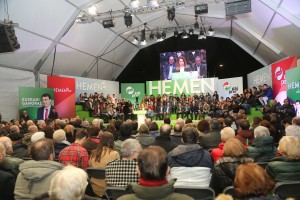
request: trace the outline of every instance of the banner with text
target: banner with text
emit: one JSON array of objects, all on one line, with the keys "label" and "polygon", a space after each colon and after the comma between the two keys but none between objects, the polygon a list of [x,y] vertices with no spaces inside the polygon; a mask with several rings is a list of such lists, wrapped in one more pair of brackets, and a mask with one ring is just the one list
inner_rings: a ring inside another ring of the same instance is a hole
[{"label": "banner with text", "polygon": [[286,85],[286,70],[296,67],[297,63],[297,57],[295,56],[288,58],[272,64],[271,66],[272,74],[272,84],[273,94],[273,98],[282,104],[284,99],[287,98]]},{"label": "banner with text", "polygon": [[290,69],[286,71],[286,82],[287,96],[292,103],[294,104],[297,116],[300,116],[300,77],[300,67],[295,67],[297,68]]},{"label": "banner with text", "polygon": [[41,96],[46,93],[50,95],[52,100],[51,101],[51,105],[54,106],[54,102],[53,95],[54,97],[54,92],[52,88],[45,88],[25,87],[20,87],[19,90],[19,101],[20,115],[22,114],[23,110],[26,110],[31,120],[37,119],[38,112],[38,108],[41,107],[43,107],[41,99]]},{"label": "banner with text", "polygon": [[173,80],[151,81],[147,81],[146,84],[147,94],[149,95],[153,94],[153,95],[157,96],[157,94],[162,94],[166,93],[167,94],[171,93],[181,95],[179,94],[184,93],[187,95],[192,95],[196,92],[198,94],[202,92],[205,93],[209,92],[211,94],[215,91],[217,90],[217,83],[218,79],[216,78],[201,78],[203,79],[199,79],[177,80]]},{"label": "banner with text", "polygon": [[247,76],[247,80],[248,88],[257,87],[259,85],[268,84],[270,87],[272,84],[271,69],[271,65],[269,65],[262,68],[248,74]]},{"label": "banner with text", "polygon": [[75,98],[76,100],[75,93],[75,80],[74,78],[70,78],[54,76],[48,76],[47,79],[47,87],[49,88],[53,88],[54,92],[54,99],[55,103],[54,105],[58,113],[59,117],[74,117],[76,116],[75,105]]},{"label": "banner with text", "polygon": [[137,102],[135,101],[141,102],[145,95],[145,88],[144,83],[122,83],[121,86],[121,98],[125,98],[129,100],[133,103]]},{"label": "banner with text", "polygon": [[243,92],[243,77],[235,77],[237,78],[219,79],[218,82],[218,89],[219,97],[223,96],[225,100],[225,98],[233,96],[233,94],[242,94]]},{"label": "banner with text", "polygon": [[75,79],[76,87],[76,98],[78,98],[81,93],[94,94],[96,91],[99,95],[99,93],[104,93],[102,94],[106,97],[109,93],[111,97],[114,93],[118,99],[119,97],[119,82],[113,81],[102,80],[98,79],[86,78],[72,76],[68,76],[62,75],[60,76],[73,78]]}]

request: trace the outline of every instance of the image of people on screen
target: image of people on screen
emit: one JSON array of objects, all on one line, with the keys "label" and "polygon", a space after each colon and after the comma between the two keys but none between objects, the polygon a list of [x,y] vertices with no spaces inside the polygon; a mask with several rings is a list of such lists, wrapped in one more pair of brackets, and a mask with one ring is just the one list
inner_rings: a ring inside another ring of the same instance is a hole
[{"label": "image of people on screen", "polygon": [[176,63],[176,72],[182,72],[180,73],[184,72],[188,72],[192,70],[191,69],[187,63],[186,59],[182,56],[179,56]]},{"label": "image of people on screen", "polygon": [[58,118],[58,115],[54,107],[54,106],[51,105],[51,101],[52,99],[50,94],[46,93],[41,96],[42,102],[43,107],[38,108],[37,115],[37,119],[39,120],[54,119]]}]

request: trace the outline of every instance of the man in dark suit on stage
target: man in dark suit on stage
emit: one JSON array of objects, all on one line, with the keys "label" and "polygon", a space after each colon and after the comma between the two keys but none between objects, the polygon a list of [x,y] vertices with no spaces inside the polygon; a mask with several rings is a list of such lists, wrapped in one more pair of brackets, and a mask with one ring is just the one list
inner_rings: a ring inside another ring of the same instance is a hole
[{"label": "man in dark suit on stage", "polygon": [[201,61],[201,57],[199,56],[198,55],[195,59],[195,63],[192,67],[192,71],[197,71],[198,73],[198,78],[207,78],[207,67],[205,63],[204,65]]},{"label": "man in dark suit on stage", "polygon": [[164,80],[171,80],[172,78],[172,72],[173,74],[176,70],[176,64],[174,56],[170,56],[169,58],[169,62],[164,66],[163,72],[164,76]]},{"label": "man in dark suit on stage", "polygon": [[58,118],[58,115],[56,111],[55,110],[54,106],[51,105],[51,101],[52,99],[50,95],[51,94],[46,93],[41,96],[43,107],[38,108],[37,117],[38,120],[54,119]]}]

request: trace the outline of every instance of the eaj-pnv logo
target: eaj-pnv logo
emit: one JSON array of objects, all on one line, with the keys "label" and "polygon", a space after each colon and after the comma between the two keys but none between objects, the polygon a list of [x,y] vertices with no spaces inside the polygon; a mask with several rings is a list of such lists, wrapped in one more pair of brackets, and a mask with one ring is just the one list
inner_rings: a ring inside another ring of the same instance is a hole
[{"label": "eaj-pnv logo", "polygon": [[129,85],[126,89],[127,94],[131,95],[132,97],[136,97],[140,96],[140,90],[139,92],[135,92],[134,88],[130,86]]},{"label": "eaj-pnv logo", "polygon": [[227,91],[229,91],[231,88],[231,86],[229,82],[225,82],[223,85],[223,88]]}]

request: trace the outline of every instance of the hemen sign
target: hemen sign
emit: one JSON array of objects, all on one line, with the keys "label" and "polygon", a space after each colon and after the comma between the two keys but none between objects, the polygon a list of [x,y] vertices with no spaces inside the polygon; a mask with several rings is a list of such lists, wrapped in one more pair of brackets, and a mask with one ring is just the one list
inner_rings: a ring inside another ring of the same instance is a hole
[{"label": "hemen sign", "polygon": [[195,93],[199,94],[199,93],[203,92],[204,93],[208,92],[212,94],[213,92],[217,90],[217,83],[218,79],[216,78],[205,78],[201,79],[197,79],[179,80],[170,80],[154,81],[150,81],[146,82],[147,91],[146,93],[150,95],[152,94],[156,96],[158,94],[162,94],[166,93],[167,94],[171,93],[181,95],[179,94],[184,93],[187,95],[192,95]]}]

